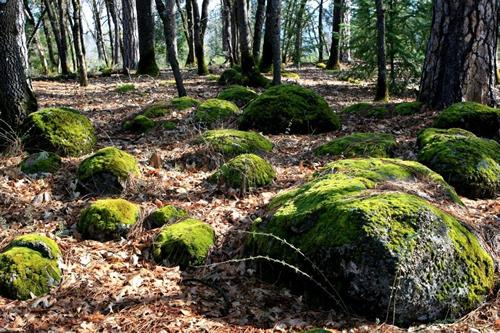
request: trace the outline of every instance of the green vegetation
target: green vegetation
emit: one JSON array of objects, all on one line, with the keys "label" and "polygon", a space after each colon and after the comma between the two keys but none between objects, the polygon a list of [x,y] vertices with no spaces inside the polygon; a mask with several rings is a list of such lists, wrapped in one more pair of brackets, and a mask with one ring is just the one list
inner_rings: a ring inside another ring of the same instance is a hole
[{"label": "green vegetation", "polygon": [[147,217],[145,221],[145,225],[149,228],[156,228],[160,227],[164,225],[168,225],[178,221],[179,220],[188,217],[188,213],[184,210],[171,205],[167,205],[163,207],[154,211]]},{"label": "green vegetation", "polygon": [[218,82],[221,85],[243,85],[244,83],[244,77],[240,72],[233,68],[232,68],[225,70],[220,76]]},{"label": "green vegetation", "polygon": [[147,117],[143,115],[138,115],[136,116],[130,120],[125,121],[123,124],[123,129],[127,131],[138,133],[144,133],[150,130],[156,126],[156,122]]},{"label": "green vegetation", "polygon": [[213,229],[210,225],[195,219],[187,219],[177,223],[163,227],[155,239],[152,248],[153,256],[156,262],[170,266],[179,266],[182,268],[193,265],[200,265],[204,263],[208,255],[209,251],[214,244],[215,240],[215,234]]},{"label": "green vegetation", "polygon": [[136,90],[135,84],[131,83],[121,83],[123,84],[118,84],[115,89],[115,91],[121,94],[124,94]]},{"label": "green vegetation", "polygon": [[189,109],[195,107],[199,106],[201,103],[200,101],[192,97],[186,96],[181,97],[173,98],[170,102],[171,106],[180,111]]},{"label": "green vegetation", "polygon": [[299,134],[327,132],[340,128],[340,122],[338,117],[330,108],[323,97],[311,90],[297,85],[280,85],[268,89],[248,105],[245,109],[240,119],[240,129],[255,129],[267,133],[277,134],[280,133],[295,133]]},{"label": "green vegetation", "polygon": [[138,206],[123,199],[103,199],[95,202],[81,212],[80,218],[77,224],[77,229],[84,239],[91,239],[100,241],[117,240],[126,236],[130,228],[138,221],[139,213],[139,208]]},{"label": "green vegetation", "polygon": [[226,121],[230,118],[234,116],[239,113],[238,107],[232,102],[219,99],[209,99],[204,102],[198,106],[194,116],[196,121],[205,125],[208,127],[212,127],[219,123]]},{"label": "green vegetation", "polygon": [[46,108],[28,115],[23,126],[26,136],[23,140],[26,150],[32,152],[43,150],[56,153],[62,156],[79,156],[91,152],[96,142],[96,138],[94,134],[94,129],[90,120],[75,110],[67,108]]},{"label": "green vegetation", "polygon": [[284,71],[284,72],[281,73],[282,78],[294,80],[298,80],[300,79],[300,75],[298,74],[297,73]]},{"label": "green vegetation", "polygon": [[156,118],[165,116],[166,114],[170,112],[169,105],[170,104],[164,103],[156,103],[147,107],[143,110],[142,115],[148,118]]},{"label": "green vegetation", "polygon": [[353,133],[353,134],[335,139],[316,148],[314,151],[316,155],[329,155],[336,156],[341,155],[345,157],[389,157],[396,145],[396,141],[393,135],[380,133]]},{"label": "green vegetation", "polygon": [[420,112],[423,106],[424,105],[420,102],[403,102],[405,103],[400,103],[395,106],[395,111],[398,115],[402,115],[403,116],[416,114]]},{"label": "green vegetation", "polygon": [[255,99],[259,95],[255,91],[249,88],[237,85],[233,85],[223,90],[217,97],[219,99],[230,101],[234,103],[239,107],[242,107],[250,102]]},{"label": "green vegetation", "polygon": [[268,152],[272,150],[273,145],[267,138],[260,134],[255,132],[248,132],[229,129],[222,129],[218,130],[209,130],[203,133],[200,141],[209,144],[212,149],[226,156],[233,156],[246,153],[251,153]]},{"label": "green vegetation", "polygon": [[36,153],[30,154],[27,158],[22,161],[20,165],[21,171],[27,174],[52,173],[55,172],[60,168],[61,164],[61,158],[57,155],[53,153],[43,151]]}]

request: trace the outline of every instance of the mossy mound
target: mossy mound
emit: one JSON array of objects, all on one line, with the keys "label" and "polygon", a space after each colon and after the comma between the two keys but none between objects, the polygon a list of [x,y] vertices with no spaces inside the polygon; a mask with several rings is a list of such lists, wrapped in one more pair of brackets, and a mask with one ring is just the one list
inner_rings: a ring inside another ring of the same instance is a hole
[{"label": "mossy mound", "polygon": [[123,237],[125,237],[130,229],[138,220],[140,210],[138,206],[123,199],[103,199],[95,202],[81,212],[80,218],[77,224],[77,229],[84,239],[88,239],[97,240],[102,242],[110,240],[118,240]]},{"label": "mossy mound", "polygon": [[275,134],[284,133],[293,133],[300,134],[326,132],[338,129],[341,125],[338,117],[330,108],[323,97],[311,90],[297,85],[279,85],[268,89],[248,105],[245,109],[240,120],[240,129],[256,129],[262,132]]},{"label": "mossy mound", "polygon": [[225,70],[220,76],[217,82],[221,85],[243,85],[245,80],[243,75],[237,70],[233,68],[232,68]]},{"label": "mossy mound", "polygon": [[200,141],[209,145],[211,149],[226,156],[233,156],[246,153],[253,153],[268,152],[272,150],[273,144],[267,138],[260,134],[255,132],[249,132],[230,129],[220,129],[218,130],[209,130],[204,132],[201,136]]},{"label": "mossy mound", "polygon": [[152,248],[153,259],[158,263],[170,266],[179,266],[182,268],[193,265],[200,265],[205,262],[209,252],[215,241],[215,234],[213,228],[208,224],[196,219],[187,219],[180,222],[163,227],[155,239]]},{"label": "mossy mound", "polygon": [[404,102],[398,104],[394,107],[394,111],[399,115],[405,116],[407,115],[411,115],[419,113],[422,109],[423,105],[421,102]]},{"label": "mossy mound", "polygon": [[445,129],[454,128],[462,128],[482,137],[500,139],[500,110],[477,103],[471,102],[460,102],[462,103],[457,103],[443,110],[435,120],[433,124],[433,127]]},{"label": "mossy mound", "polygon": [[118,84],[115,89],[115,91],[121,94],[124,94],[136,90],[136,88],[135,84],[131,83],[126,83],[122,84]]},{"label": "mossy mound", "polygon": [[186,96],[181,97],[173,98],[170,102],[171,106],[180,111],[199,106],[202,103],[197,99],[192,97]]},{"label": "mossy mound", "polygon": [[166,114],[170,112],[169,104],[165,103],[156,103],[151,105],[150,105],[143,110],[142,115],[148,118],[156,118],[165,116]]},{"label": "mossy mound", "polygon": [[219,123],[222,123],[239,113],[239,108],[233,103],[229,101],[218,99],[209,99],[199,105],[194,115],[195,120],[200,123],[208,127],[212,127]]},{"label": "mossy mound", "polygon": [[162,123],[162,126],[165,130],[169,131],[174,130],[177,128],[177,122],[173,121],[166,121]]},{"label": "mossy mound", "polygon": [[176,222],[181,219],[188,217],[188,213],[184,210],[171,205],[167,205],[163,207],[154,211],[146,218],[144,222],[146,227],[151,229],[152,228],[156,228]]},{"label": "mossy mound", "polygon": [[235,66],[232,68],[228,69],[223,72],[219,78],[218,83],[221,85],[237,85],[255,87],[264,87],[269,86],[270,80],[263,76],[258,70],[254,69],[249,75],[245,75],[241,73],[241,68]]},{"label": "mossy mound", "polygon": [[456,188],[458,193],[470,198],[495,198],[500,192],[500,145],[495,141],[476,137],[473,133],[460,129],[436,129],[430,128],[421,132],[418,137],[417,143],[419,147],[418,160],[440,174],[452,185]]},{"label": "mossy mound", "polygon": [[49,292],[51,289],[59,284],[62,278],[62,273],[58,263],[61,258],[61,253],[56,243],[51,239],[39,234],[28,234],[15,238],[0,254],[0,295],[12,299],[25,300],[31,298],[31,295],[37,296],[41,296]]},{"label": "mossy mound", "polygon": [[131,155],[123,151],[113,147],[107,147],[101,149],[91,156],[82,161],[77,171],[78,183],[79,189],[88,193],[103,194],[120,194],[126,187],[127,183],[132,176],[140,174],[140,170],[136,159]]},{"label": "mossy mound", "polygon": [[375,118],[380,119],[388,117],[389,111],[385,106],[381,105],[376,105],[368,103],[357,103],[343,109],[342,112],[343,114],[360,116],[362,117]]},{"label": "mossy mound", "polygon": [[123,129],[127,131],[138,133],[144,133],[150,130],[156,126],[156,122],[151,119],[143,115],[138,115],[136,116],[130,120],[125,121],[123,124]]},{"label": "mossy mound", "polygon": [[[396,323],[406,325],[416,321],[428,321],[459,317],[479,304],[493,287],[494,269],[493,261],[473,234],[452,216],[442,211],[420,197],[402,192],[413,187],[408,185],[427,181],[424,175],[432,172],[418,163],[387,159],[354,159],[335,162],[327,167],[331,171],[322,173],[306,185],[282,194],[272,200],[264,217],[253,224],[253,231],[269,233],[285,240],[301,250],[320,270],[350,308],[371,318],[385,318],[388,308],[395,317]],[[269,237],[253,234],[247,243],[250,254],[265,255],[298,267],[318,280],[334,293],[318,272],[295,251],[281,242]],[[291,272],[281,272],[282,279],[293,287],[307,291],[306,295],[318,296],[314,285],[309,281],[297,280]],[[283,268],[269,264],[261,272],[275,278]],[[393,287],[396,280],[397,286],[397,303],[393,298]]]},{"label": "mossy mound", "polygon": [[381,133],[353,133],[353,134],[335,139],[316,148],[314,152],[317,155],[328,155],[337,156],[341,155],[345,157],[389,157],[396,146],[396,141],[393,135]]},{"label": "mossy mound", "polygon": [[276,176],[276,173],[270,163],[258,156],[253,154],[242,154],[230,160],[219,168],[209,179],[212,182],[229,187],[242,190],[244,191],[249,188],[264,186],[270,184]]},{"label": "mossy mound", "polygon": [[326,64],[322,62],[319,62],[315,64],[315,67],[321,69],[326,69],[327,65]]},{"label": "mossy mound", "polygon": [[27,174],[52,173],[55,172],[60,168],[61,164],[61,158],[57,155],[53,153],[42,151],[43,152],[34,153],[30,154],[27,158],[22,161],[20,165],[21,171]]},{"label": "mossy mound", "polygon": [[246,105],[257,97],[259,95],[255,91],[249,88],[237,85],[233,85],[223,90],[217,97],[219,99],[230,101],[237,105],[239,107]]},{"label": "mossy mound", "polygon": [[96,138],[94,134],[94,129],[90,120],[75,110],[67,108],[46,108],[28,115],[23,126],[26,135],[23,141],[26,151],[33,152],[42,150],[56,153],[62,156],[79,156],[91,152],[94,147],[96,142]]},{"label": "mossy mound", "polygon": [[298,80],[300,79],[300,75],[296,73],[292,72],[282,72],[281,74],[282,78],[294,80]]}]

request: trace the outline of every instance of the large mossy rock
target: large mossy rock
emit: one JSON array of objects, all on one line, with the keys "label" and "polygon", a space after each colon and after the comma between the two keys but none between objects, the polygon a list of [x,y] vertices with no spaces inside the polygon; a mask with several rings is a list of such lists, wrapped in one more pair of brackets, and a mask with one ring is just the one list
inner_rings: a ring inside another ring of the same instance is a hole
[{"label": "large mossy rock", "polygon": [[205,262],[209,252],[215,241],[215,233],[212,227],[208,224],[196,219],[186,219],[180,222],[163,227],[159,233],[155,238],[153,243],[152,250],[153,257],[156,262],[162,264],[169,266],[179,266],[182,268],[193,265],[200,265]]},{"label": "large mossy rock", "polygon": [[388,117],[390,111],[383,105],[378,105],[367,103],[357,103],[347,107],[342,110],[342,113],[346,115],[352,115],[357,117],[361,117],[374,118],[380,119]]},{"label": "large mossy rock", "polygon": [[56,153],[62,156],[80,156],[91,152],[95,146],[96,140],[94,133],[94,129],[90,120],[75,110],[67,108],[46,108],[28,115],[23,126],[26,135],[23,140],[26,150],[31,152],[42,150]]},{"label": "large mossy rock", "polygon": [[252,154],[242,154],[230,160],[220,167],[209,179],[211,182],[228,187],[244,191],[249,188],[265,186],[271,184],[276,176],[276,173],[271,164],[259,156]]},{"label": "large mossy rock", "polygon": [[[270,233],[290,243],[301,250],[319,269],[350,309],[373,318],[385,318],[388,312],[395,315],[396,323],[405,325],[418,321],[430,321],[457,317],[479,305],[492,288],[494,281],[494,261],[481,246],[477,238],[455,218],[418,196],[403,192],[415,189],[415,193],[436,201],[447,197],[451,202],[458,199],[441,177],[418,163],[387,159],[351,159],[331,163],[310,182],[301,187],[279,195],[272,200],[264,217],[253,225],[253,231]],[[297,251],[271,237],[253,234],[247,243],[252,254],[265,255],[298,267],[328,288],[328,284]],[[283,279],[293,285],[294,275],[285,273],[276,265],[267,265],[263,271],[265,275],[276,277],[281,272]],[[314,295],[314,284],[310,281],[304,281],[298,286]]]},{"label": "large mossy rock", "polygon": [[200,141],[209,145],[211,149],[226,156],[234,156],[246,153],[255,153],[268,152],[272,150],[273,146],[272,142],[262,135],[258,133],[228,129],[220,129],[216,130],[209,130],[204,132],[201,136]]},{"label": "large mossy rock", "polygon": [[21,162],[20,167],[21,171],[27,174],[32,174],[51,173],[55,172],[60,168],[61,164],[61,158],[57,155],[53,153],[43,151],[41,152],[31,154]]},{"label": "large mossy rock", "polygon": [[489,138],[493,138],[500,139],[500,110],[477,103],[471,102],[460,102],[462,103],[457,103],[443,110],[435,120],[433,124],[433,127],[445,129],[454,128],[461,128],[472,132],[478,136]]},{"label": "large mossy rock", "polygon": [[317,155],[326,155],[350,157],[389,157],[396,146],[396,141],[393,135],[381,133],[353,133],[353,134],[335,139],[316,148],[313,152]]},{"label": "large mossy rock", "polygon": [[340,126],[339,118],[330,108],[323,97],[311,90],[297,85],[280,85],[268,89],[248,105],[245,109],[240,120],[240,129],[256,129],[261,132],[275,134],[284,133],[301,134],[326,132],[338,129]]},{"label": "large mossy rock", "polygon": [[218,124],[223,123],[235,116],[239,113],[239,108],[233,103],[229,101],[218,99],[209,99],[199,105],[194,115],[195,121],[196,121],[210,128]]},{"label": "large mossy rock", "polygon": [[100,241],[118,240],[125,237],[132,226],[138,221],[140,210],[138,206],[123,199],[103,199],[95,202],[81,212],[79,220],[77,224],[77,229],[84,239],[90,239]]},{"label": "large mossy rock", "polygon": [[238,107],[242,107],[250,102],[255,99],[259,95],[255,91],[249,88],[242,86],[238,85],[234,85],[225,89],[218,94],[217,98],[220,99],[230,101],[237,105]]},{"label": "large mossy rock", "polygon": [[12,299],[25,300],[35,296],[41,296],[49,292],[51,289],[59,284],[62,278],[62,273],[60,268],[61,252],[55,242],[48,237],[38,234],[28,234],[15,238],[0,254],[0,295]]},{"label": "large mossy rock", "polygon": [[122,126],[124,130],[136,133],[144,133],[154,128],[156,125],[155,121],[143,115],[137,115],[131,119],[124,122]]},{"label": "large mossy rock", "polygon": [[161,227],[165,225],[171,224],[180,220],[180,219],[184,219],[188,217],[188,213],[184,210],[171,205],[167,205],[163,207],[154,211],[145,219],[144,223],[145,227],[150,229],[155,228]]},{"label": "large mossy rock", "polygon": [[232,68],[225,70],[220,76],[217,82],[221,85],[243,85],[245,80],[244,76],[236,69]]},{"label": "large mossy rock", "polygon": [[477,137],[472,133],[462,129],[436,129],[430,128],[421,132],[418,137],[417,143],[419,147],[418,160],[443,176],[450,184],[454,186],[459,194],[471,198],[493,198],[500,193],[500,144],[494,141]]},{"label": "large mossy rock", "polygon": [[113,147],[107,147],[101,149],[91,156],[82,161],[77,171],[78,183],[78,189],[88,193],[92,193],[101,195],[106,194],[119,194],[126,188],[127,184],[132,177],[141,173],[136,159],[131,155],[123,151]]},{"label": "large mossy rock", "polygon": [[156,103],[149,105],[143,109],[142,114],[144,116],[151,119],[152,118],[156,118],[165,116],[166,114],[170,112],[170,105],[171,104],[159,102],[161,103]]},{"label": "large mossy rock", "polygon": [[192,97],[186,96],[174,98],[170,101],[170,105],[174,108],[181,111],[184,110],[199,106],[202,103],[197,99]]}]

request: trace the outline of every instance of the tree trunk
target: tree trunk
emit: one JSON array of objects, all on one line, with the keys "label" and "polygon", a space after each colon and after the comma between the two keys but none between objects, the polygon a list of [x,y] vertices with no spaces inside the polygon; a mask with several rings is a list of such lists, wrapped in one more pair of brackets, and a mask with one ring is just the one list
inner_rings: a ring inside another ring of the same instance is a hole
[{"label": "tree trunk", "polygon": [[336,70],[340,69],[340,31],[342,15],[343,7],[343,0],[334,0],[333,24],[332,25],[332,40],[329,58],[327,64],[327,69]]},{"label": "tree trunk", "polygon": [[101,11],[98,5],[96,0],[92,0],[92,8],[94,21],[95,25],[96,43],[97,48],[98,52],[99,60],[104,60],[105,63],[108,64],[108,62],[105,45],[104,46],[104,41],[102,27],[101,15]]},{"label": "tree trunk", "polygon": [[208,1],[206,0],[203,1],[202,10],[202,16],[200,16],[199,6],[198,5],[197,0],[186,0],[191,2],[193,11],[194,27],[194,36],[195,54],[197,62],[198,71],[198,75],[208,75],[208,70],[204,56],[204,32],[206,28],[207,13]]},{"label": "tree trunk", "polygon": [[188,32],[188,36],[187,40],[188,44],[188,54],[186,60],[186,66],[194,66],[196,61],[195,62],[194,40],[194,25],[193,10],[191,0],[186,0],[186,6],[185,4],[186,10],[187,24]]},{"label": "tree trunk", "polygon": [[61,73],[64,75],[68,75],[69,71],[67,63],[67,52],[68,50],[67,45],[67,40],[66,23],[65,16],[66,18],[65,11],[66,7],[65,0],[58,0],[58,19],[60,35],[60,46],[58,52],[59,52],[59,56],[61,68]]},{"label": "tree trunk", "polygon": [[387,101],[389,97],[388,93],[387,82],[387,70],[386,66],[385,43],[385,13],[384,9],[383,0],[375,0],[376,5],[377,25],[377,53],[378,73],[376,89],[375,98],[376,101]]},{"label": "tree trunk", "polygon": [[295,36],[294,51],[293,60],[295,65],[299,68],[300,66],[302,54],[302,37],[303,19],[305,11],[305,7],[308,0],[302,0],[299,7],[295,20]]},{"label": "tree trunk", "polygon": [[[122,40],[120,34],[120,26],[118,23],[118,12],[113,0],[105,0],[107,12],[113,23],[114,28],[114,32],[112,32],[111,27],[109,32],[110,36],[110,41],[112,44],[112,64],[115,65],[119,63],[119,59],[120,51],[122,48]],[[107,21],[109,22],[109,17]],[[113,37],[114,34],[114,39]]]},{"label": "tree trunk", "polygon": [[123,67],[124,73],[129,74],[131,70],[137,69],[138,57],[139,57],[138,50],[138,43],[137,22],[135,0],[122,0],[122,9],[123,37]]},{"label": "tree trunk", "polygon": [[280,26],[281,0],[268,0],[268,2],[272,2],[271,18],[272,26],[272,32],[271,30],[272,38],[272,47],[273,69],[273,84],[277,85],[281,84],[281,61],[280,38],[280,33],[281,31]]},{"label": "tree trunk", "polygon": [[320,0],[319,6],[318,21],[318,36],[319,34],[318,41],[318,62],[323,62],[324,60],[323,47],[324,49],[323,38],[323,6],[324,0]]},{"label": "tree trunk", "polygon": [[340,61],[344,63],[348,63],[352,62],[350,47],[351,30],[350,26],[351,18],[351,0],[343,0],[344,4],[343,3],[342,17],[341,21],[342,23],[340,41],[341,45],[340,46]]},{"label": "tree trunk", "polygon": [[178,93],[179,97],[186,96],[186,92],[185,88],[183,84],[183,80],[182,75],[180,71],[175,44],[176,32],[175,21],[174,6],[174,2],[171,0],[167,0],[165,5],[162,0],[155,0],[158,12],[162,21],[164,26],[164,30],[165,40],[167,48],[167,53],[168,61],[172,69],[175,80]]},{"label": "tree trunk", "polygon": [[[52,3],[48,0],[44,0],[44,3],[47,9],[47,12],[55,38],[58,55],[60,68],[63,75],[68,75],[69,73],[68,65],[67,60],[67,52],[66,39],[62,37],[63,35],[60,29],[60,26],[58,22],[59,18],[56,14],[53,7],[52,8]],[[58,1],[61,2],[61,0]]]},{"label": "tree trunk", "polygon": [[254,75],[255,68],[255,64],[254,59],[250,51],[249,31],[248,26],[248,14],[247,9],[246,0],[236,0],[236,5],[238,17],[238,29],[240,37],[240,46],[241,62],[242,74],[248,77]]},{"label": "tree trunk", "polygon": [[83,53],[83,48],[81,32],[81,13],[80,0],[71,0],[73,8],[73,24],[72,28],[73,32],[73,40],[76,58],[77,60],[78,73],[80,86],[88,86],[87,68],[86,61],[85,57]]},{"label": "tree trunk", "polygon": [[257,5],[255,19],[254,32],[253,45],[252,54],[255,62],[258,62],[260,55],[260,51],[262,39],[262,28],[264,23],[265,15],[265,8],[266,0],[258,0]]},{"label": "tree trunk", "polygon": [[3,146],[9,143],[4,139],[14,130],[19,128],[27,114],[37,109],[37,103],[31,87],[31,83],[27,74],[28,63],[25,30],[25,21],[23,0],[2,0],[0,3],[0,53],[2,56],[0,58],[0,87],[0,144]]},{"label": "tree trunk", "polygon": [[57,67],[58,64],[55,58],[55,55],[53,47],[52,38],[48,27],[45,16],[42,20],[42,27],[44,32],[45,40],[46,41],[49,58],[49,60],[51,64],[51,68]]},{"label": "tree trunk", "polygon": [[271,20],[273,19],[272,14],[274,9],[273,6],[274,4],[272,0],[268,0],[266,8],[266,17],[264,35],[263,47],[262,52],[262,56],[260,60],[259,68],[261,72],[265,73],[270,72],[273,64],[273,26],[274,22]]},{"label": "tree trunk", "polygon": [[495,75],[497,20],[498,2],[493,0],[478,0],[474,1],[452,0],[435,0],[434,4],[432,28],[421,79],[419,100],[428,105],[439,109],[460,101],[473,101],[492,105],[496,104],[494,91]]},{"label": "tree trunk", "polygon": [[139,50],[140,58],[137,71],[138,74],[147,74],[153,76],[157,76],[159,73],[159,69],[155,59],[155,44],[154,17],[152,11],[152,4],[151,0],[139,0],[137,3],[137,16],[139,40]]},{"label": "tree trunk", "polygon": [[226,62],[229,61],[230,65],[233,66],[235,62],[233,55],[232,33],[231,28],[231,4],[230,0],[222,0],[221,3],[222,7],[221,10],[221,14],[223,22],[222,35],[222,48],[226,58]]}]

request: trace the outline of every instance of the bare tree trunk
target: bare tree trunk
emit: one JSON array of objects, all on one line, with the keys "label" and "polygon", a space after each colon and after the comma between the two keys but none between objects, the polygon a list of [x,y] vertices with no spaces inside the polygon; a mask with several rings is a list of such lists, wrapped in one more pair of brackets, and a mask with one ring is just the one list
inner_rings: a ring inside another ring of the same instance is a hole
[{"label": "bare tree trunk", "polygon": [[342,23],[340,41],[341,45],[340,46],[340,61],[344,63],[348,63],[352,62],[350,47],[351,29],[350,31],[351,11],[351,0],[343,0],[344,4],[343,3],[342,17],[341,21]]},{"label": "bare tree trunk", "polygon": [[179,97],[186,96],[187,94],[185,88],[183,84],[183,80],[179,65],[177,58],[177,54],[175,45],[176,31],[175,23],[174,4],[173,0],[167,0],[166,5],[163,2],[163,0],[155,0],[158,12],[163,23],[164,27],[165,40],[167,48],[167,57],[173,72]]},{"label": "bare tree trunk", "polygon": [[272,29],[272,46],[273,68],[273,84],[277,85],[281,84],[281,66],[280,33],[280,22],[281,4],[281,0],[267,0],[272,3],[271,15]]},{"label": "bare tree trunk", "polygon": [[73,32],[73,40],[76,58],[77,60],[78,73],[80,86],[88,86],[87,68],[86,61],[85,57],[83,53],[81,30],[82,23],[81,20],[81,13],[80,0],[71,0],[73,8],[73,24],[72,28]]},{"label": "bare tree trunk", "polygon": [[494,0],[478,0],[474,1],[452,0],[435,0],[434,4],[432,29],[427,48],[427,52],[421,79],[419,100],[433,107],[440,108],[462,101],[473,101],[492,105],[496,104],[494,89],[495,81],[495,69],[497,38],[497,22],[498,2]]},{"label": "bare tree trunk", "polygon": [[58,0],[58,19],[60,35],[60,46],[58,52],[59,52],[59,56],[61,67],[61,73],[64,75],[68,75],[69,71],[67,63],[67,54],[68,50],[67,45],[67,34],[65,20],[66,15],[65,13],[66,5],[65,0]]},{"label": "bare tree trunk", "polygon": [[265,73],[270,72],[273,64],[273,24],[274,24],[272,15],[273,11],[273,5],[274,5],[272,0],[268,0],[266,8],[266,17],[264,33],[264,39],[263,44],[262,55],[259,66],[260,71]]},{"label": "bare tree trunk", "polygon": [[72,36],[72,32],[74,28],[74,26],[73,21],[71,16],[69,16],[69,3],[68,1],[67,6],[65,12],[68,16],[67,17],[67,23],[70,23],[68,24],[64,24],[64,27],[66,31],[66,34],[68,42],[70,54],[72,60],[73,70],[76,73],[78,70],[78,66],[75,49],[74,48],[74,42]]},{"label": "bare tree trunk", "polygon": [[240,54],[238,46],[239,44],[238,18],[237,11],[237,9],[234,3],[235,2],[232,2],[231,9],[231,16],[230,14],[231,20],[232,44],[233,58],[235,63],[239,63],[240,61]]},{"label": "bare tree trunk", "polygon": [[194,27],[194,36],[195,54],[197,62],[198,70],[198,75],[208,75],[208,69],[205,61],[204,52],[204,32],[205,32],[208,13],[208,0],[204,0],[202,6],[202,15],[200,16],[199,6],[198,5],[197,0],[186,0],[191,2],[193,11]]},{"label": "bare tree trunk", "polygon": [[255,19],[254,32],[253,45],[252,54],[255,62],[259,62],[261,44],[262,42],[262,30],[265,18],[265,10],[266,0],[258,0],[257,5]]},{"label": "bare tree trunk", "polygon": [[377,51],[378,73],[376,89],[375,98],[376,101],[385,101],[389,99],[387,84],[387,70],[385,50],[385,12],[383,2],[383,0],[375,0],[376,5],[377,23]]},{"label": "bare tree trunk", "polygon": [[[45,5],[47,9],[47,12],[55,38],[58,54],[60,68],[63,75],[68,75],[69,73],[68,65],[67,60],[67,52],[66,39],[62,37],[65,36],[65,32],[63,33],[60,29],[61,25],[59,23],[59,19],[60,19],[59,15],[62,8],[58,13],[57,17],[52,4],[49,0],[44,0]],[[57,0],[60,2],[63,2],[61,0]]]},{"label": "bare tree trunk", "polygon": [[27,52],[25,30],[25,26],[24,5],[22,0],[4,0],[0,2],[0,55],[0,84],[0,145],[4,146],[9,143],[5,141],[5,133],[13,129],[17,129],[22,123],[27,114],[37,109],[37,103],[34,95],[32,91],[31,83],[27,71]]},{"label": "bare tree trunk", "polygon": [[334,0],[333,24],[332,27],[332,41],[329,58],[327,64],[327,69],[337,70],[340,69],[340,30],[342,14],[343,4],[343,0]]},{"label": "bare tree trunk", "polygon": [[159,74],[159,69],[155,57],[155,44],[154,17],[152,11],[152,4],[151,0],[139,0],[137,3],[137,16],[139,39],[139,49],[140,59],[138,64],[137,73],[140,74],[146,74],[156,76]]},{"label": "bare tree trunk", "polygon": [[137,69],[137,65],[139,56],[138,40],[137,23],[135,0],[122,0],[122,12],[123,20],[122,18],[123,28],[123,67],[124,73],[129,74],[131,70]]},{"label": "bare tree trunk", "polygon": [[191,0],[186,0],[186,6],[185,4],[186,10],[187,23],[188,35],[187,41],[188,43],[188,54],[186,60],[186,66],[191,66],[195,65],[196,60],[195,62],[194,40],[194,25],[193,10]]},{"label": "bare tree trunk", "polygon": [[240,38],[240,44],[241,64],[242,72],[245,76],[250,77],[254,75],[255,68],[255,64],[254,59],[250,51],[249,31],[248,26],[248,14],[247,9],[246,0],[236,0],[236,6],[238,13],[238,27]]},{"label": "bare tree trunk", "polygon": [[319,34],[318,41],[318,62],[323,62],[324,60],[324,55],[323,51],[324,46],[323,41],[323,6],[324,0],[320,0],[319,6],[318,21],[318,36]]},{"label": "bare tree trunk", "polygon": [[104,41],[102,27],[101,15],[101,11],[98,5],[96,0],[92,0],[92,5],[93,17],[95,25],[96,43],[98,54],[99,60],[103,60],[107,64],[108,62],[105,45],[104,46]]},{"label": "bare tree trunk", "polygon": [[223,22],[222,39],[223,52],[224,52],[227,61],[229,61],[231,66],[233,66],[235,62],[233,55],[232,33],[231,28],[231,4],[230,0],[221,0],[221,14]]},{"label": "bare tree trunk", "polygon": [[[118,23],[118,14],[116,6],[113,0],[105,0],[106,6],[107,11],[109,16],[113,22],[114,30],[114,38],[112,38],[113,33],[110,27],[110,42],[114,39],[114,43],[112,43],[112,63],[115,65],[119,63],[120,53],[121,48],[122,50],[122,40],[120,34],[120,26]],[[109,18],[108,21],[109,23]]]},{"label": "bare tree trunk", "polygon": [[46,41],[49,58],[50,64],[51,62],[51,68],[57,67],[58,64],[55,58],[55,54],[54,52],[52,38],[47,24],[46,23],[46,19],[45,16],[42,20],[42,26],[44,33],[45,39]]},{"label": "bare tree trunk", "polygon": [[302,0],[301,2],[295,18],[295,39],[293,59],[294,64],[298,67],[300,67],[301,60],[302,56],[302,35],[303,19],[305,11],[305,7],[308,0]]}]

